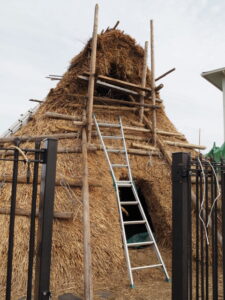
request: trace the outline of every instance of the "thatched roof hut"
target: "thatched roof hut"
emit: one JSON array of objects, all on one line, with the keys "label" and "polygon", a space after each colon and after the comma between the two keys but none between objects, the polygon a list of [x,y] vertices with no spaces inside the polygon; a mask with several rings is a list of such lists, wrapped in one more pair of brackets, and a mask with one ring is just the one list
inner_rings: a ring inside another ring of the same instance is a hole
[{"label": "thatched roof hut", "polygon": [[[83,274],[82,208],[81,195],[81,185],[74,186],[72,182],[81,183],[82,169],[81,153],[70,153],[69,149],[81,146],[80,127],[75,126],[71,120],[63,120],[46,117],[46,112],[53,112],[75,116],[81,119],[82,115],[82,106],[85,100],[83,96],[87,94],[87,82],[80,80],[77,76],[89,71],[90,49],[91,41],[89,41],[83,50],[73,58],[67,71],[54,89],[51,89],[46,99],[29,122],[15,134],[19,136],[26,135],[32,136],[71,132],[78,133],[77,137],[60,139],[58,143],[59,150],[65,149],[58,154],[57,163],[57,181],[62,183],[56,187],[55,210],[62,212],[73,212],[73,218],[66,220],[54,219],[52,258],[51,289],[54,299],[62,293],[69,292],[82,296]],[[127,269],[123,251],[117,205],[112,180],[103,151],[97,150],[88,152],[90,193],[91,235],[92,259],[94,278],[94,288],[96,299],[101,299],[101,291],[107,289],[111,292],[110,299],[148,299],[149,292],[163,295],[159,287],[162,283],[162,274],[154,270],[146,270],[137,274],[137,289],[133,291],[129,290],[128,285]],[[170,263],[169,255],[171,244],[171,189],[170,166],[159,148],[157,156],[152,151],[129,155],[133,176],[145,200],[158,244],[166,258],[166,264]],[[98,36],[96,73],[137,84],[141,82],[144,51],[142,47],[136,44],[135,40],[119,30],[109,30]],[[16,216],[16,228],[13,285],[13,299],[17,299],[26,294],[26,271],[27,265],[26,254],[28,245],[24,243],[24,235],[28,233],[29,219],[23,216]],[[94,112],[98,120],[116,122],[118,115],[122,117],[123,125],[128,126],[134,126],[135,122],[139,122],[138,109],[122,109],[127,105],[120,105],[121,109],[107,106],[102,102],[94,106]],[[165,113],[164,106],[160,103],[161,107],[157,111],[157,128],[162,131],[177,133],[176,129]],[[5,263],[8,228],[8,216],[0,214],[1,235],[0,244],[1,261]],[[18,207],[28,209],[30,205],[30,185],[20,184],[18,191]],[[103,97],[121,99],[129,101],[129,97],[117,91],[96,86],[94,95]],[[0,191],[0,207],[9,207],[10,184],[5,184]],[[137,138],[137,142],[147,146],[151,145],[151,132],[138,131],[132,136]],[[162,141],[185,142],[185,138],[181,135],[161,135]],[[170,156],[172,152],[182,149],[164,143],[165,149]],[[144,261],[146,249],[140,249],[138,254],[134,251],[134,259],[139,255]],[[2,271],[3,263],[1,263],[0,282],[4,282],[6,274]],[[145,116],[151,120],[152,109],[146,109]],[[135,140],[127,138],[127,148],[133,148],[132,144]],[[93,136],[92,143],[99,146],[99,140],[97,136]],[[147,74],[147,86],[150,87],[150,70]],[[124,173],[118,170],[117,175],[123,179]],[[23,148],[30,145],[29,141],[24,143]],[[127,136],[133,133],[127,129]],[[151,99],[145,101],[151,105]],[[4,293],[0,286],[0,295]],[[168,296],[169,287],[165,287]],[[118,296],[122,290],[123,297]]]}]

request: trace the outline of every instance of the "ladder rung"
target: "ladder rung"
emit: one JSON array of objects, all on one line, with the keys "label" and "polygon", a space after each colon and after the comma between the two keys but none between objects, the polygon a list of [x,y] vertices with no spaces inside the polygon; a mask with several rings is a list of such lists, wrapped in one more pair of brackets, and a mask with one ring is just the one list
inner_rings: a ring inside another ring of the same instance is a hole
[{"label": "ladder rung", "polygon": [[131,187],[132,185],[133,184],[129,181],[116,181],[115,184],[120,187]]},{"label": "ladder rung", "polygon": [[132,270],[137,270],[149,268],[160,267],[162,267],[162,264],[157,264],[153,265],[149,265],[137,267],[132,267],[131,270],[134,271]]},{"label": "ladder rung", "polygon": [[109,152],[121,153],[125,153],[125,150],[121,149],[107,149],[106,147],[106,151]]},{"label": "ladder rung", "polygon": [[123,137],[121,136],[102,136],[103,139],[123,139]]},{"label": "ladder rung", "polygon": [[129,247],[140,246],[151,245],[155,242],[151,241],[147,241],[149,242],[141,242],[131,243],[127,243],[128,248]]},{"label": "ladder rung", "polygon": [[123,224],[126,225],[140,224],[144,224],[147,222],[144,220],[139,220],[135,221],[124,221]]},{"label": "ladder rung", "polygon": [[123,205],[135,205],[139,203],[138,201],[121,201],[120,204]]},{"label": "ladder rung", "polygon": [[99,126],[104,127],[111,127],[120,128],[120,124],[116,124],[106,123],[98,123]]},{"label": "ladder rung", "polygon": [[126,164],[112,164],[112,167],[115,167],[124,168],[129,166]]}]

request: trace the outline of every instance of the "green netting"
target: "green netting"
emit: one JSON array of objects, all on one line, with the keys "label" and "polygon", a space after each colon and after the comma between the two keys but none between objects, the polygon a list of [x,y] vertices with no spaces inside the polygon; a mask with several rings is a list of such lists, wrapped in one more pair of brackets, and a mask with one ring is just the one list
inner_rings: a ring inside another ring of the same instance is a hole
[{"label": "green netting", "polygon": [[127,238],[127,243],[132,243],[145,242],[150,240],[149,237],[148,233],[146,232],[142,232],[144,233],[139,233],[134,235],[128,239]]},{"label": "green netting", "polygon": [[213,147],[206,155],[206,157],[210,158],[217,162],[218,162],[222,159],[225,159],[225,142],[221,147],[217,147],[215,142],[214,141]]}]

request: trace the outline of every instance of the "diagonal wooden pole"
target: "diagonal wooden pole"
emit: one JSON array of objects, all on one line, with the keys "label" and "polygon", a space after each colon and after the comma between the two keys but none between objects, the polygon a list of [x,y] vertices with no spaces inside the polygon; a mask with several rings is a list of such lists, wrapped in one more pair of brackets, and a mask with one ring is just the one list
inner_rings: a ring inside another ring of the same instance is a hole
[{"label": "diagonal wooden pole", "polygon": [[[144,59],[143,63],[142,78],[141,87],[145,87],[146,85],[147,66],[147,61],[148,47],[148,43],[146,40],[145,45]],[[141,107],[140,112],[140,122],[142,123],[143,121],[144,107]],[[143,104],[144,104],[144,98],[145,92],[143,91],[140,98],[140,103]]]},{"label": "diagonal wooden pole", "polygon": [[92,120],[93,108],[94,89],[95,85],[95,78],[96,62],[97,42],[98,21],[98,14],[99,8],[98,4],[96,4],[95,9],[94,19],[94,23],[92,39],[91,59],[90,60],[90,72],[88,90],[88,100],[87,115],[88,113],[87,120],[87,129],[88,143],[92,142],[91,141]]},{"label": "diagonal wooden pole", "polygon": [[[152,98],[152,103],[154,106],[156,102],[155,83],[155,67],[154,48],[154,33],[153,20],[150,20],[150,42],[151,48],[150,46],[151,52],[151,80]],[[156,143],[156,111],[153,107],[152,120],[153,140],[153,144],[155,147]]]}]

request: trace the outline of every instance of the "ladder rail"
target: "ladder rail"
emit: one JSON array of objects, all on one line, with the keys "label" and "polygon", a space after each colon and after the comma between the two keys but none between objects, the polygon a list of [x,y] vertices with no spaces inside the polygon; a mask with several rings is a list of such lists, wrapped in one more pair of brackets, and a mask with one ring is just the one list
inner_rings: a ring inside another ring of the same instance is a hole
[{"label": "ladder rail", "polygon": [[95,116],[95,115],[93,116],[95,124],[98,134],[99,137],[106,156],[109,167],[113,178],[114,184],[116,184],[116,180],[117,181],[115,176],[113,168],[112,168],[109,156],[104,142],[102,136],[97,120]]},{"label": "ladder rail", "polygon": [[157,256],[162,265],[163,270],[165,274],[167,280],[169,280],[170,277],[169,276],[164,262],[161,255],[155,239],[152,231],[150,226],[143,208],[141,204],[134,184],[132,184],[132,187],[135,198],[139,203],[139,209],[143,219],[146,220],[146,228],[148,233],[154,244],[156,251]]},{"label": "ladder rail", "polygon": [[126,163],[128,166],[128,173],[129,179],[132,183],[133,180],[131,170],[128,156],[126,143],[125,138],[123,127],[121,117],[119,117],[120,128],[123,142],[123,146],[125,150],[125,155]]},{"label": "ladder rail", "polygon": [[134,283],[132,271],[131,263],[129,253],[126,236],[124,224],[123,226],[123,222],[122,207],[120,201],[119,189],[116,183],[116,188],[117,202],[119,210],[120,221],[122,233],[122,236],[124,248],[125,256],[127,263],[128,269],[128,273],[131,284],[133,287]]},{"label": "ladder rail", "polygon": [[10,136],[11,135],[15,133],[28,122],[30,117],[35,113],[40,106],[42,104],[38,104],[33,108],[29,109],[26,113],[20,115],[19,119],[15,122],[4,132],[0,136],[1,138],[5,138]]}]

